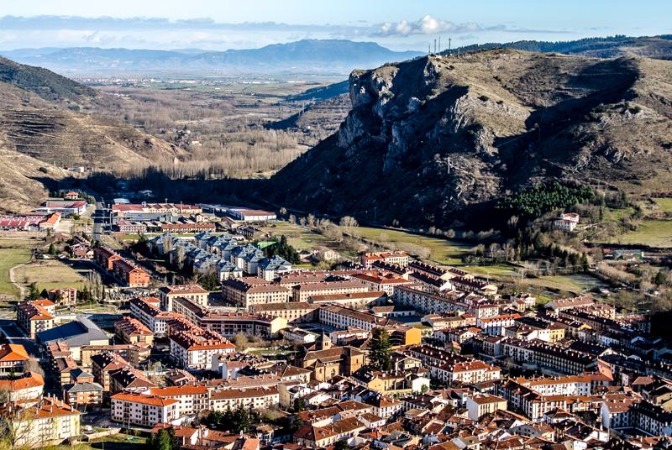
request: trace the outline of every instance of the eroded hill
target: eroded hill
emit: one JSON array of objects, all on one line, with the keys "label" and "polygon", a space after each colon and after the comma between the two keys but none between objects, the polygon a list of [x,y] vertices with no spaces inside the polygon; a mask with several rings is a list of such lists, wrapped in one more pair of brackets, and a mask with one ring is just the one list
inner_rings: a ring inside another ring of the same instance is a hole
[{"label": "eroded hill", "polygon": [[[64,167],[81,166],[91,170],[122,171],[132,167],[144,166],[162,160],[171,160],[176,151],[168,144],[113,119],[104,119],[96,115],[96,111],[105,100],[96,91],[43,69],[22,65],[0,58],[0,158],[5,164],[2,170],[0,209],[14,211],[34,207],[47,193],[39,179],[59,178],[65,175]],[[8,193],[13,187],[16,195]]]},{"label": "eroded hill", "polygon": [[336,135],[326,140],[278,173],[266,193],[273,201],[302,210],[354,215],[365,221],[448,224],[458,221],[467,206],[487,204],[508,192],[553,177],[580,180],[599,179],[636,189],[654,188],[671,180],[672,158],[672,62],[633,58],[599,59],[553,54],[539,54],[508,50],[495,50],[452,57],[426,57],[369,71],[354,72],[349,79],[352,110]]}]

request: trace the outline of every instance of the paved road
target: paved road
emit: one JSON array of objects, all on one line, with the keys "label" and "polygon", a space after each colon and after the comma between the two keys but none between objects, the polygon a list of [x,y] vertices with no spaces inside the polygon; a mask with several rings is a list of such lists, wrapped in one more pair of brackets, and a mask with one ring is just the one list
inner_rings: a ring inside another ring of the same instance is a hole
[{"label": "paved road", "polygon": [[103,232],[104,226],[109,224],[109,210],[105,206],[104,199],[100,199],[102,200],[96,202],[95,206],[95,210],[92,215],[93,223],[93,231],[92,236],[94,241],[99,241],[101,236]]}]

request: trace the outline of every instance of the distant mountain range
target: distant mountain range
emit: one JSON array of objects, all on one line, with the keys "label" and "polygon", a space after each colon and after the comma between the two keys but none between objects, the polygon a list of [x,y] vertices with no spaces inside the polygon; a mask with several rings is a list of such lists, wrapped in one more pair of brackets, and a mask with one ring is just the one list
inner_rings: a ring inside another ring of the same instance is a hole
[{"label": "distant mountain range", "polygon": [[42,67],[69,76],[88,76],[157,75],[167,74],[180,75],[219,75],[223,76],[245,74],[307,74],[348,75],[353,69],[373,68],[388,62],[396,62],[419,56],[420,52],[395,52],[372,42],[357,42],[346,40],[303,40],[291,43],[270,45],[258,49],[230,50],[219,52],[191,50],[175,50],[171,51],[153,50],[107,49],[87,47],[77,48],[58,48],[24,49],[0,52],[3,56],[18,62]]}]

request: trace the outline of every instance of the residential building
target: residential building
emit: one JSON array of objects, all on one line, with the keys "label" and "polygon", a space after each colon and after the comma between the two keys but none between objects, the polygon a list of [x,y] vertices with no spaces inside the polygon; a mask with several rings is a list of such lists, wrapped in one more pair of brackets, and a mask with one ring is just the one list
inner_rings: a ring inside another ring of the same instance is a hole
[{"label": "residential building", "polygon": [[180,297],[191,300],[200,305],[204,306],[208,306],[208,300],[209,292],[198,285],[193,284],[191,285],[176,285],[163,287],[159,289],[160,307],[166,311],[173,311],[173,302],[175,298]]},{"label": "residential building", "polygon": [[31,339],[35,339],[37,333],[52,329],[55,325],[55,317],[53,312],[55,309],[55,304],[48,300],[36,300],[34,301],[27,301],[17,304],[17,323],[28,335]]},{"label": "residential building", "polygon": [[372,291],[381,291],[392,298],[395,287],[405,285],[411,285],[415,283],[391,272],[384,273],[376,272],[367,272],[365,273],[352,274],[352,279],[356,280],[366,285]]},{"label": "residential building", "polygon": [[117,337],[123,342],[129,344],[144,344],[151,345],[153,342],[153,332],[145,325],[137,319],[127,316],[120,320],[115,322],[115,332]]},{"label": "residential building", "polygon": [[292,300],[298,302],[307,302],[311,297],[323,295],[348,294],[355,294],[369,291],[368,286],[359,281],[328,281],[316,283],[301,284],[292,288]]},{"label": "residential building", "polygon": [[113,269],[112,271],[116,277],[129,287],[148,287],[151,281],[151,277],[148,272],[126,259],[118,259],[112,262]]},{"label": "residential building", "polygon": [[172,358],[180,367],[188,369],[205,369],[210,367],[213,356],[235,352],[235,345],[217,333],[209,330],[205,330],[197,327],[192,328],[184,331],[178,331],[169,335],[170,343],[170,354]]},{"label": "residential building", "polygon": [[313,295],[309,297],[308,302],[317,306],[328,304],[335,304],[354,309],[364,309],[376,305],[385,304],[388,299],[387,295],[381,291],[374,291],[372,292],[363,292],[340,294],[331,294]]},{"label": "residential building", "polygon": [[366,269],[370,269],[375,262],[383,262],[387,264],[392,264],[405,267],[409,264],[409,254],[403,251],[394,251],[391,252],[363,253],[360,257],[360,262]]},{"label": "residential building", "polygon": [[500,410],[507,411],[507,401],[503,398],[492,395],[478,395],[467,398],[466,405],[469,419],[476,421],[484,415],[490,413]]},{"label": "residential building", "polygon": [[233,304],[248,310],[253,306],[277,303],[286,303],[290,301],[290,292],[287,288],[275,283],[268,282],[259,278],[245,277],[244,278],[228,279],[222,284],[222,294],[225,300]]},{"label": "residential building", "polygon": [[287,303],[275,303],[254,305],[250,307],[250,312],[272,317],[280,317],[284,319],[289,323],[313,322],[317,317],[317,312],[318,306],[314,304],[306,302],[289,302]]},{"label": "residential building", "polygon": [[19,374],[23,372],[26,364],[30,358],[24,346],[19,344],[0,344],[0,374]]},{"label": "residential building", "polygon": [[18,375],[12,375],[0,377],[0,390],[7,398],[3,401],[16,402],[25,402],[42,398],[45,383],[43,378],[40,374],[33,372],[28,372]]},{"label": "residential building", "polygon": [[292,271],[292,265],[282,257],[276,255],[269,258],[264,258],[259,261],[257,267],[257,275],[267,281],[271,281],[281,275]]},{"label": "residential building", "polygon": [[364,330],[369,331],[375,328],[391,325],[398,325],[401,323],[394,320],[383,317],[378,317],[371,314],[362,312],[336,305],[330,306],[323,306],[318,309],[318,320],[322,323],[339,329],[358,328]]},{"label": "residential building", "polygon": [[[130,301],[130,305],[131,315],[137,319],[150,329],[155,336],[159,337],[163,337],[167,335],[168,327],[168,323],[176,318],[176,314],[172,312],[162,311],[160,308],[160,299],[152,297],[145,298],[135,298]],[[172,307],[172,302],[170,306]]]},{"label": "residential building", "polygon": [[280,400],[280,395],[277,387],[273,386],[271,387],[243,388],[239,389],[227,389],[215,390],[210,393],[210,404],[209,408],[213,411],[223,412],[230,408],[232,410],[241,407],[248,409],[262,410],[279,406]]},{"label": "residential building", "polygon": [[66,403],[76,408],[86,409],[87,407],[101,405],[103,402],[103,396],[104,390],[103,386],[95,382],[79,382],[77,383],[67,384],[63,386],[63,398]]},{"label": "residential building", "polygon": [[17,415],[14,425],[14,435],[16,439],[14,443],[16,448],[27,447],[43,447],[53,445],[58,445],[71,438],[81,434],[80,423],[80,412],[56,398],[44,397],[37,405],[24,408]]},{"label": "residential building", "polygon": [[166,399],[174,399],[179,401],[179,416],[190,416],[210,408],[209,393],[208,388],[202,385],[198,386],[192,385],[184,385],[182,386],[174,386],[159,388],[151,388],[148,393],[151,395]]},{"label": "residential building", "polygon": [[212,331],[228,339],[240,333],[252,336],[260,336],[266,338],[274,338],[278,336],[280,331],[287,327],[287,319],[277,316],[276,317],[259,313],[239,312],[219,312],[201,306],[189,300],[182,298],[176,298],[173,304],[175,311],[197,326],[206,330]]},{"label": "residential building", "polygon": [[180,417],[180,404],[179,400],[168,398],[162,398],[157,396],[129,393],[118,393],[111,396],[111,420],[126,426],[136,425],[142,427],[152,427],[157,423],[171,423],[177,421]]}]

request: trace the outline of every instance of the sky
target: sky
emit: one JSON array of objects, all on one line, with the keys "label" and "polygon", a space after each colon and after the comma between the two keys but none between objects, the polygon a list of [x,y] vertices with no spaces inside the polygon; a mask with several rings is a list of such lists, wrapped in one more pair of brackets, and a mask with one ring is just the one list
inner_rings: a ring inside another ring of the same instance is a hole
[{"label": "sky", "polygon": [[80,47],[220,50],[261,47],[265,45],[305,39],[345,39],[376,42],[391,49],[425,51],[435,39],[441,38],[442,48],[447,47],[449,38],[453,47],[486,42],[507,42],[525,39],[563,41],[586,37],[620,34],[640,36],[672,33],[672,0],[469,0],[465,1],[443,0],[190,0],[116,0],[108,1],[86,0],[0,0],[0,50],[48,47]]}]

